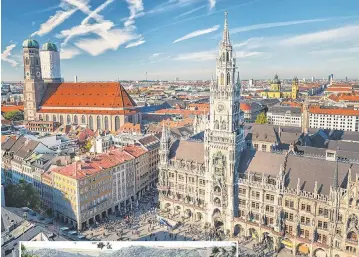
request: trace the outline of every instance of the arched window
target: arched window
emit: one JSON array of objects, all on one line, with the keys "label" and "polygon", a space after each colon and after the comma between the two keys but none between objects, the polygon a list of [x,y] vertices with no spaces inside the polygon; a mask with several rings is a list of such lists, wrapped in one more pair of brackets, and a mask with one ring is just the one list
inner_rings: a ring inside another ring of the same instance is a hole
[{"label": "arched window", "polygon": [[71,123],[71,119],[70,115],[67,115],[67,124],[70,124]]},{"label": "arched window", "polygon": [[56,122],[56,115],[53,115],[53,121]]},{"label": "arched window", "polygon": [[84,115],[82,115],[81,119],[81,123],[84,124],[86,124],[86,119]]},{"label": "arched window", "polygon": [[49,121],[49,117],[46,113],[45,120],[45,121]]},{"label": "arched window", "polygon": [[93,130],[93,120],[92,116],[89,116],[89,124],[88,125],[91,130]]},{"label": "arched window", "polygon": [[225,53],[223,53],[222,58],[223,61],[225,61],[225,56],[226,58]]},{"label": "arched window", "polygon": [[39,60],[40,59],[36,58],[36,65],[39,65]]},{"label": "arched window", "polygon": [[228,71],[227,76],[227,84],[228,86],[231,82],[230,81],[230,74]]},{"label": "arched window", "polygon": [[229,52],[228,51],[226,56],[228,57],[226,59],[228,63],[229,61]]},{"label": "arched window", "polygon": [[25,64],[28,65],[29,65],[29,58],[27,56],[25,59]]},{"label": "arched window", "polygon": [[222,73],[221,72],[220,85],[224,85],[224,74]]},{"label": "arched window", "polygon": [[63,115],[60,115],[60,123],[63,124],[64,124],[64,120]]},{"label": "arched window", "polygon": [[100,130],[101,128],[101,120],[100,116],[97,116],[97,129]]},{"label": "arched window", "polygon": [[105,127],[105,130],[109,130],[108,117],[106,116],[104,121],[105,125],[104,123]]},{"label": "arched window", "polygon": [[115,119],[115,131],[117,131],[120,127],[120,121],[119,116],[116,116]]},{"label": "arched window", "polygon": [[78,124],[78,119],[77,115],[74,115],[74,124]]}]

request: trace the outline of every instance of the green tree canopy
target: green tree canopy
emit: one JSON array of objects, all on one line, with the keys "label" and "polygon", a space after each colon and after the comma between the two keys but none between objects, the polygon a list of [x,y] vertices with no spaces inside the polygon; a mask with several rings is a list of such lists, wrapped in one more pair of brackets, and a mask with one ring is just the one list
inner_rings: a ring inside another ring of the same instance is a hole
[{"label": "green tree canopy", "polygon": [[10,207],[15,207],[19,208],[24,207],[28,207],[32,209],[38,209],[40,205],[40,198],[39,194],[32,184],[28,183],[23,180],[20,180],[19,184],[12,184],[8,185],[5,189],[5,195],[6,205]]},{"label": "green tree canopy", "polygon": [[257,124],[267,124],[267,118],[264,112],[262,112],[258,115],[257,116],[255,122]]},{"label": "green tree canopy", "polygon": [[24,116],[23,112],[19,111],[12,111],[4,113],[4,115],[3,115],[5,119],[13,121],[19,121],[24,120]]}]

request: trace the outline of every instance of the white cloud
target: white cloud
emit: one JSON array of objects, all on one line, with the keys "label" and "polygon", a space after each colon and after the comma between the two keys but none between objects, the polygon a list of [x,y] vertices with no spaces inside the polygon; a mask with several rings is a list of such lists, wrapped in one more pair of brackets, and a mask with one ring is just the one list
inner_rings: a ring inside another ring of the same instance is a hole
[{"label": "white cloud", "polygon": [[77,48],[73,47],[69,47],[67,48],[61,48],[60,51],[60,58],[63,59],[70,59],[79,54],[80,54],[80,52]]},{"label": "white cloud", "polygon": [[177,18],[179,18],[187,15],[202,9],[206,7],[206,5],[203,5],[196,8],[192,9],[191,10],[181,14],[176,17]]},{"label": "white cloud", "polygon": [[243,32],[256,30],[263,29],[278,27],[294,25],[310,23],[318,22],[322,22],[330,20],[332,20],[332,18],[325,18],[324,19],[320,19],[300,20],[292,21],[280,22],[268,23],[258,24],[247,26],[235,28],[230,30],[230,33],[233,34]]},{"label": "white cloud", "polygon": [[143,5],[142,0],[126,0],[127,4],[128,2],[128,7],[130,11],[130,15],[124,24],[126,28],[127,27],[132,26],[134,23],[135,18],[139,17],[144,15],[143,10],[144,10],[144,6]]},{"label": "white cloud", "polygon": [[139,40],[135,42],[131,43],[129,43],[128,46],[127,44],[125,48],[129,48],[138,46],[145,43],[146,41],[142,39]]},{"label": "white cloud", "polygon": [[290,46],[301,45],[312,44],[316,44],[326,42],[334,42],[332,41],[340,42],[344,42],[348,40],[353,40],[359,39],[359,26],[355,25],[350,25],[352,26],[347,26],[329,30],[327,30],[311,33],[295,36],[285,39],[281,40],[280,43],[281,45]]},{"label": "white cloud", "polygon": [[353,46],[355,47],[344,48],[335,49],[337,48],[326,49],[316,50],[310,52],[311,54],[326,55],[340,54],[351,53],[359,53],[359,46]]},{"label": "white cloud", "polygon": [[249,57],[261,55],[264,53],[260,52],[253,52],[241,51],[237,51],[236,54],[236,58],[240,58],[240,59],[244,58],[242,59]]},{"label": "white cloud", "polygon": [[220,26],[218,25],[216,25],[212,27],[207,29],[202,30],[198,30],[190,33],[172,42],[175,43],[192,38],[202,35],[210,33],[218,30]]},{"label": "white cloud", "polygon": [[200,1],[201,0],[169,0],[164,3],[160,4],[156,6],[152,9],[147,12],[149,14],[155,13],[159,13],[173,10],[187,6],[194,4]]},{"label": "white cloud", "polygon": [[209,0],[209,6],[210,10],[214,8],[216,4],[216,0]]},{"label": "white cloud", "polygon": [[166,56],[166,57],[154,60],[149,62],[149,64],[157,63],[160,62],[171,59],[171,56]]},{"label": "white cloud", "polygon": [[87,17],[80,23],[83,24],[87,24],[90,19],[93,18],[97,20],[95,21],[102,21],[103,17],[100,15],[97,14],[102,11],[110,4],[114,2],[114,0],[107,0],[93,11],[89,13]]},{"label": "white cloud", "polygon": [[70,17],[77,9],[71,9],[73,10],[63,11],[57,11],[54,16],[52,16],[44,23],[40,25],[40,29],[37,31],[31,34],[31,36],[33,36],[37,35],[42,36],[50,32],[56,27],[62,23]]},{"label": "white cloud", "polygon": [[161,55],[163,55],[163,53],[154,53],[154,55],[153,53],[151,57],[157,57]]},{"label": "white cloud", "polygon": [[74,43],[76,46],[94,56],[96,56],[110,49],[115,50],[121,45],[138,37],[131,32],[126,30],[116,29],[112,29],[107,31],[102,31],[97,34],[101,37],[94,39],[81,39]]},{"label": "white cloud", "polygon": [[16,67],[18,64],[19,63],[15,60],[11,58],[8,58],[12,55],[11,52],[16,46],[16,44],[12,44],[8,46],[7,46],[3,53],[1,55],[1,59],[6,62],[10,63],[12,67]]}]

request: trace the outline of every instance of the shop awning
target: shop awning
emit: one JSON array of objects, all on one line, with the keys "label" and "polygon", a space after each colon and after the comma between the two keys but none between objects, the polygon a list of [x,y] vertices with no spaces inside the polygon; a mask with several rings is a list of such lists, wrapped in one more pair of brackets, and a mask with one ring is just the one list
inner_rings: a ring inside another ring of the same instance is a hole
[{"label": "shop awning", "polygon": [[287,240],[282,240],[281,243],[286,246],[292,248],[293,245],[291,241]]},{"label": "shop awning", "polygon": [[299,245],[298,251],[304,254],[308,254],[309,252],[309,248],[305,245],[301,245],[300,247]]}]

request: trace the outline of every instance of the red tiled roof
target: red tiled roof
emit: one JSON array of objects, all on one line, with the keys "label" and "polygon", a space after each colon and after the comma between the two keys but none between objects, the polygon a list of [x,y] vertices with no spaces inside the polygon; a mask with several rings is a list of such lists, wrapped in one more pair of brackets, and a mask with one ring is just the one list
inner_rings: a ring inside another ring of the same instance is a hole
[{"label": "red tiled roof", "polygon": [[126,146],[122,149],[126,152],[137,158],[138,157],[146,153],[147,151],[147,150],[139,146],[133,145],[129,145],[127,146]]},{"label": "red tiled roof", "polygon": [[240,109],[243,111],[250,111],[251,110],[251,106],[248,104],[244,103],[240,103]]},{"label": "red tiled roof", "polygon": [[60,113],[79,114],[92,114],[111,115],[129,115],[137,113],[137,111],[135,110],[91,110],[71,109],[50,109],[42,108],[37,112],[40,113]]},{"label": "red tiled roof", "polygon": [[102,172],[102,171],[120,164],[128,160],[135,159],[131,155],[126,152],[119,149],[116,149],[104,154],[98,155],[94,157],[88,162],[81,162],[83,161],[74,162],[64,167],[60,167],[53,170],[53,172],[61,174],[65,176],[74,178],[75,179],[79,179],[96,174]]},{"label": "red tiled roof", "polygon": [[12,111],[24,111],[24,106],[22,105],[1,105],[1,112],[5,112],[4,113]]},{"label": "red tiled roof", "polygon": [[324,91],[333,92],[344,92],[342,91],[351,92],[352,90],[352,88],[350,87],[329,87]]},{"label": "red tiled roof", "polygon": [[318,106],[312,106],[309,108],[309,112],[315,114],[325,114],[334,115],[353,116],[359,116],[359,110],[350,109],[340,108],[321,108]]},{"label": "red tiled roof", "polygon": [[330,95],[329,98],[334,101],[338,102],[341,101],[358,102],[359,102],[359,95],[349,94],[341,94],[337,95]]},{"label": "red tiled roof", "polygon": [[42,103],[42,107],[101,107],[124,108],[131,108],[137,105],[135,103],[119,82],[99,82],[77,83],[65,83],[52,83],[48,84]]},{"label": "red tiled roof", "polygon": [[134,132],[141,133],[141,125],[139,124],[135,124],[127,122],[124,125],[119,128],[119,132]]}]

